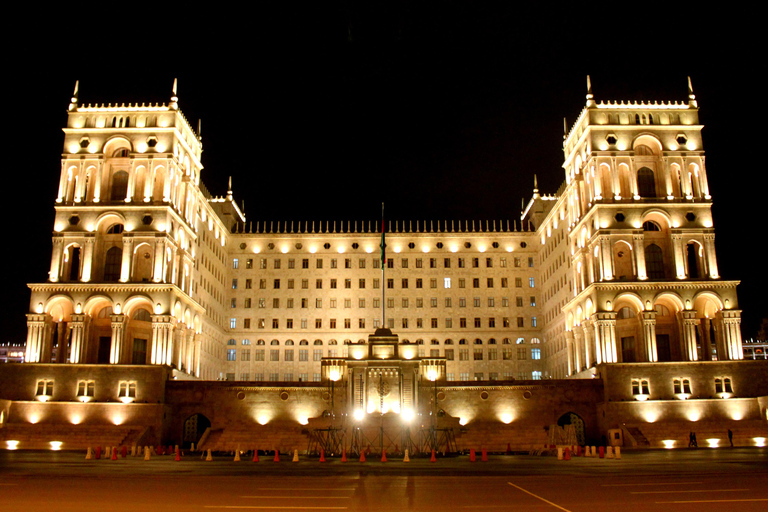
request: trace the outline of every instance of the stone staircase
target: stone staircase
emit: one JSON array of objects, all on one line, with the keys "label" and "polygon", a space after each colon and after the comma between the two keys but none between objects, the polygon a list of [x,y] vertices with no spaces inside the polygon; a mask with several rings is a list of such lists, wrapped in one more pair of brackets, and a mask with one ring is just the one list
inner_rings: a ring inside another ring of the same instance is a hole
[{"label": "stone staircase", "polygon": [[292,453],[295,449],[302,453],[306,452],[309,442],[309,438],[304,427],[294,424],[272,424],[252,426],[247,427],[234,425],[220,429],[212,430],[198,448],[199,450],[228,451],[233,451],[239,448],[244,451],[256,449],[272,451],[276,449],[282,453]]},{"label": "stone staircase", "polygon": [[131,439],[137,438],[144,431],[144,427],[138,426],[118,426],[106,425],[98,426],[47,424],[24,424],[6,423],[0,430],[0,448],[7,448],[7,441],[17,441],[16,449],[51,449],[51,442],[61,442],[60,449],[65,450],[85,450],[89,447],[130,445]]}]

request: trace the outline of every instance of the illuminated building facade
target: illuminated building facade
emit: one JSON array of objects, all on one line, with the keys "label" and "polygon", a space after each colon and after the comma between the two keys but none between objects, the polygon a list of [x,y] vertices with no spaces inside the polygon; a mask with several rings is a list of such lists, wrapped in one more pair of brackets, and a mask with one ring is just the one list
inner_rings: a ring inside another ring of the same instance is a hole
[{"label": "illuminated building facade", "polygon": [[[766,414],[757,398],[766,394],[753,380],[765,367],[743,359],[736,284],[719,277],[698,106],[690,86],[687,103],[596,103],[589,86],[585,108],[563,141],[565,181],[555,195],[541,195],[536,188],[519,221],[387,221],[387,262],[380,257],[380,225],[377,221],[311,222],[246,221],[230,190],[222,197],[211,196],[202,183],[201,140],[180,112],[175,92],[167,105],[81,105],[76,90],[69,107],[56,208],[49,282],[32,284],[25,362],[39,364],[11,400],[36,400],[51,408],[58,402],[95,396],[125,402],[178,403],[169,425],[156,427],[171,432],[188,430],[184,420],[202,414],[223,424],[242,425],[233,410],[263,426],[279,417],[283,428],[296,428],[338,405],[346,411],[437,413],[437,409],[488,436],[513,432],[520,447],[540,442],[540,425],[558,422],[562,413],[580,416],[592,438],[621,424],[713,420],[751,421],[744,432],[765,429]],[[103,381],[111,389],[105,396],[98,379],[61,383],[64,366],[121,369],[119,382]],[[149,392],[125,370],[161,366],[175,379],[224,382],[173,382]],[[274,395],[271,409],[262,411],[248,397]],[[661,431],[647,437],[653,445],[669,433]],[[292,410],[292,396],[306,396]],[[236,399],[225,412],[215,407]]]}]

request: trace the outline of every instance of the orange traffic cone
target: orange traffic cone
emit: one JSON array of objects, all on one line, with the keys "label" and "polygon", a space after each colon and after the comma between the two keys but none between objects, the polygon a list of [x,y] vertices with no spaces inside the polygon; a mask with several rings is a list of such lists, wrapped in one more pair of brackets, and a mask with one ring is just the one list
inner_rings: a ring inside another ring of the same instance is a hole
[{"label": "orange traffic cone", "polygon": [[571,460],[570,448],[566,448],[565,451],[564,456],[564,460]]},{"label": "orange traffic cone", "polygon": [[508,443],[506,453],[507,455],[511,455],[512,451],[511,449],[511,445],[512,444]]},{"label": "orange traffic cone", "polygon": [[365,452],[363,451],[361,451],[360,458],[359,457],[359,462],[366,462]]},{"label": "orange traffic cone", "polygon": [[343,448],[342,456],[341,458],[341,462],[347,462],[346,451],[346,450],[347,449]]},{"label": "orange traffic cone", "polygon": [[273,461],[276,462],[280,462],[279,453],[276,449],[275,451],[275,455]]},{"label": "orange traffic cone", "polygon": [[481,461],[486,462],[488,461],[487,451],[484,447],[482,450],[481,457]]},{"label": "orange traffic cone", "polygon": [[177,446],[176,445],[175,454],[175,461],[179,461],[181,460],[179,447]]},{"label": "orange traffic cone", "polygon": [[121,454],[122,458],[126,458],[127,456],[127,446],[123,445],[121,449]]},{"label": "orange traffic cone", "polygon": [[430,462],[437,462],[436,458],[435,451],[436,450],[432,449],[431,454]]},{"label": "orange traffic cone", "polygon": [[259,450],[255,449],[254,450],[253,462],[259,462],[258,451]]},{"label": "orange traffic cone", "polygon": [[320,457],[319,462],[326,462],[325,456],[324,453],[324,449],[321,449],[321,453]]},{"label": "orange traffic cone", "polygon": [[118,460],[117,453],[117,448],[115,447],[113,447],[111,453],[112,453],[111,458],[111,460]]},{"label": "orange traffic cone", "polygon": [[387,462],[386,451],[387,450],[383,450],[381,460],[381,462]]},{"label": "orange traffic cone", "polygon": [[475,449],[470,449],[470,462],[476,462],[476,453]]}]

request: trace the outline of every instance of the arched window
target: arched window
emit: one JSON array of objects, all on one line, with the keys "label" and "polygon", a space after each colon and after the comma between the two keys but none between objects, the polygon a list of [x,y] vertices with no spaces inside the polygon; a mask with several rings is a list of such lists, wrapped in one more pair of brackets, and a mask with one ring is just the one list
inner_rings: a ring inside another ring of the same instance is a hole
[{"label": "arched window", "polygon": [[287,340],[286,339],[285,345],[288,346],[293,346],[294,344],[293,340],[289,340],[291,339]]},{"label": "arched window", "polygon": [[322,346],[323,344],[322,340],[318,339],[316,339],[313,343],[314,346]]},{"label": "arched window", "polygon": [[481,339],[478,338],[474,340],[474,344],[477,345],[482,345],[482,343],[483,343]]},{"label": "arched window", "polygon": [[279,345],[279,341],[275,339],[271,341],[270,345],[273,346]]},{"label": "arched window", "polygon": [[637,171],[638,192],[639,196],[649,198],[656,197],[656,192],[655,179],[653,171],[646,167],[644,167]]},{"label": "arched window", "polygon": [[649,279],[664,279],[665,276],[663,262],[663,256],[661,248],[655,244],[651,244],[645,247],[645,254],[646,272]]},{"label": "arched window", "polygon": [[143,321],[147,322],[151,322],[151,316],[149,312],[145,309],[141,308],[143,309],[139,309],[134,313],[133,318],[133,320]]},{"label": "arched window", "polygon": [[118,247],[112,247],[107,251],[105,260],[104,271],[104,281],[109,282],[114,282],[118,281],[120,277],[122,254],[122,249]]},{"label": "arched window", "polygon": [[489,345],[495,345],[496,343],[496,342],[495,338],[490,338],[488,342]]},{"label": "arched window", "polygon": [[446,339],[444,343],[446,345],[453,345],[453,340],[451,339]]},{"label": "arched window", "polygon": [[628,319],[635,318],[636,315],[632,309],[628,307],[624,307],[619,310],[619,311],[617,315],[617,319]]},{"label": "arched window", "polygon": [[308,341],[304,339],[302,340],[300,340],[299,345],[302,346],[306,346],[308,345]]},{"label": "arched window", "polygon": [[436,339],[432,339],[431,341],[431,345],[439,345],[439,341]]},{"label": "arched window", "polygon": [[331,339],[328,343],[329,346],[333,345],[337,345],[337,341],[335,339]]},{"label": "arched window", "polygon": [[459,345],[465,345],[467,344],[467,340],[465,339],[460,339],[459,341]]},{"label": "arched window", "polygon": [[257,341],[257,346],[264,346],[265,344],[265,340],[261,339],[260,339],[258,340]]},{"label": "arched window", "polygon": [[642,227],[644,231],[656,232],[661,231],[661,226],[660,228],[659,224],[654,221],[647,221],[643,223]]},{"label": "arched window", "polygon": [[124,228],[123,224],[116,223],[109,226],[106,232],[106,234],[119,234],[123,233],[124,229]]}]

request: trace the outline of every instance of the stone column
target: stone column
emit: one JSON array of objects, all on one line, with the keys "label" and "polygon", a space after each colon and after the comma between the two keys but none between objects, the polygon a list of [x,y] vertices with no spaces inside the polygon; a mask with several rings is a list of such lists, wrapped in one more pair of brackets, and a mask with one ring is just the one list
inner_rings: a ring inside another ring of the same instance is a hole
[{"label": "stone column", "polygon": [[647,278],[644,249],[644,234],[642,232],[633,234],[633,243],[636,273],[638,280],[646,280]]},{"label": "stone column", "polygon": [[164,279],[164,273],[163,271],[164,267],[165,253],[164,249],[165,245],[165,233],[156,233],[155,238],[154,263],[152,280],[155,282],[162,282]]},{"label": "stone column", "polygon": [[593,164],[592,169],[594,184],[595,195],[594,199],[598,200],[602,199],[602,194],[603,190],[602,183],[601,171],[599,166],[597,166],[597,170]]},{"label": "stone column", "polygon": [[718,313],[721,319],[723,344],[725,350],[724,359],[731,360],[739,360],[743,359],[743,353],[742,340],[740,328],[741,314],[741,310],[723,310]]},{"label": "stone column", "polygon": [[613,280],[612,255],[612,249],[609,236],[600,236],[600,248],[603,279],[608,281]]},{"label": "stone column", "polygon": [[657,362],[658,360],[655,326],[656,326],[656,311],[644,311],[642,314],[643,336],[646,360],[648,362]]},{"label": "stone column", "polygon": [[71,346],[69,362],[72,363],[83,363],[85,355],[84,345],[85,319],[86,315],[82,314],[72,314],[69,326],[70,330],[70,340]]},{"label": "stone column", "polygon": [[126,234],[123,235],[122,262],[120,282],[129,282],[131,275],[131,264],[133,257],[133,248],[134,242],[133,237]]},{"label": "stone column", "polygon": [[630,179],[630,193],[634,199],[640,199],[638,186],[637,179],[637,171],[634,157],[630,157],[630,171],[629,175]]},{"label": "stone column", "polygon": [[574,348],[574,337],[572,331],[566,331],[565,333],[567,353],[567,375],[569,376],[573,374]]},{"label": "stone column", "polygon": [[601,350],[602,363],[613,363],[617,362],[616,338],[615,334],[616,312],[599,312],[592,315],[593,321],[595,325],[595,330],[600,338],[598,350]]},{"label": "stone column", "polygon": [[716,258],[714,241],[715,237],[715,233],[704,233],[704,244],[706,260],[710,278],[715,279],[719,278],[718,269]]},{"label": "stone column", "polygon": [[86,234],[84,241],[81,281],[86,282],[90,282],[93,266],[93,259],[95,239],[95,235],[91,233]]},{"label": "stone column", "polygon": [[25,362],[30,363],[35,363],[44,362],[45,359],[44,350],[49,329],[47,329],[51,317],[47,314],[27,314],[27,322],[28,330],[26,346]]},{"label": "stone column", "polygon": [[681,315],[683,326],[683,352],[687,361],[698,361],[698,356],[696,342],[696,329],[700,321],[696,317],[696,310],[687,310],[680,313]]},{"label": "stone column", "polygon": [[671,173],[669,161],[669,157],[662,157],[663,173],[664,179],[664,183],[666,194],[667,199],[673,197],[673,190]]},{"label": "stone column", "polygon": [[150,360],[151,364],[162,365],[168,365],[172,362],[167,357],[169,346],[172,347],[173,318],[169,315],[151,315],[153,333]]},{"label": "stone column", "polygon": [[66,194],[68,183],[68,172],[66,162],[62,160],[61,164],[60,181],[56,203],[60,203],[64,201]]},{"label": "stone column", "polygon": [[122,362],[122,354],[124,342],[124,334],[125,320],[126,318],[124,314],[113,314],[109,316],[111,320],[112,335],[110,353],[110,364],[118,364]]},{"label": "stone column", "polygon": [[683,279],[686,277],[685,266],[685,259],[682,244],[682,235],[678,233],[672,233],[671,237],[673,249],[673,258],[676,277],[678,279]]},{"label": "stone column", "polygon": [[93,202],[97,204],[100,200],[101,183],[103,167],[103,160],[99,159],[93,178],[94,182],[94,187]]},{"label": "stone column", "polygon": [[61,261],[63,254],[64,238],[60,235],[55,235],[53,238],[53,245],[51,263],[49,274],[49,280],[52,282],[58,282],[60,279],[61,265]]},{"label": "stone column", "polygon": [[705,199],[711,199],[711,195],[709,194],[708,181],[705,166],[705,157],[703,154],[701,157],[701,166],[699,172],[700,186],[702,194]]},{"label": "stone column", "polygon": [[582,347],[584,343],[583,336],[583,331],[577,327],[580,326],[574,326],[573,336],[574,336],[575,359],[576,373],[580,372],[583,366],[582,361]]}]

